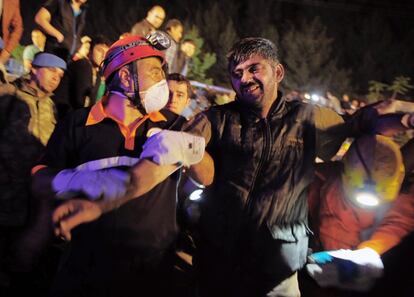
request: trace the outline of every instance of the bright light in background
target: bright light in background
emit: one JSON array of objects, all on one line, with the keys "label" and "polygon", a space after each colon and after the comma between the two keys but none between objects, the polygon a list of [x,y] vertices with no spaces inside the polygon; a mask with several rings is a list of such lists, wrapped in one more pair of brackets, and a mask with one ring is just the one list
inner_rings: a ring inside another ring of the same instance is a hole
[{"label": "bright light in background", "polygon": [[310,94],[309,93],[305,93],[304,96],[305,99],[310,100],[311,98]]},{"label": "bright light in background", "polygon": [[200,199],[203,192],[203,190],[201,189],[196,189],[198,190],[194,190],[189,196],[189,198],[191,201],[195,201]]},{"label": "bright light in background", "polygon": [[368,192],[360,192],[362,193],[358,193],[356,197],[356,201],[363,206],[372,207],[377,206],[379,203],[378,198],[374,193]]},{"label": "bright light in background", "polygon": [[311,101],[318,102],[320,100],[319,96],[316,94],[312,94],[311,99],[313,100]]}]

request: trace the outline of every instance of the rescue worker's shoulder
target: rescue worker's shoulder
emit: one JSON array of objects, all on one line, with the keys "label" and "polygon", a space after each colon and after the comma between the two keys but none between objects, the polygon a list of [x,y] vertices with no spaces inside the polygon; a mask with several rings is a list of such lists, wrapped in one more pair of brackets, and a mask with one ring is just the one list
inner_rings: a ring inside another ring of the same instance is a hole
[{"label": "rescue worker's shoulder", "polygon": [[331,127],[343,124],[344,122],[343,118],[337,113],[331,109],[325,107],[319,106],[314,106],[313,109],[314,120],[315,126],[318,130],[322,130],[320,131],[326,130]]},{"label": "rescue worker's shoulder", "polygon": [[12,84],[4,83],[5,84],[0,84],[0,96],[13,95],[15,95],[16,94],[17,88],[16,86]]},{"label": "rescue worker's shoulder", "polygon": [[186,131],[205,138],[206,143],[210,142],[211,136],[211,124],[206,114],[203,113],[199,113],[187,122],[185,123],[183,127],[183,131]]}]

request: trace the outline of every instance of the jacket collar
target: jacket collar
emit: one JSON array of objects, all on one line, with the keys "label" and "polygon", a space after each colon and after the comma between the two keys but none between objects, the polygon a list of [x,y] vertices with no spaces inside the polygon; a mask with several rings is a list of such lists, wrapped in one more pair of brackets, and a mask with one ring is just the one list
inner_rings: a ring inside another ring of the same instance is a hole
[{"label": "jacket collar", "polygon": [[286,108],[286,101],[281,91],[278,91],[277,98],[273,103],[270,110],[269,109],[269,113],[267,117],[278,118],[279,118],[286,114],[287,109]]},{"label": "jacket collar", "polygon": [[44,96],[39,96],[39,89],[30,85],[30,80],[28,79],[21,79],[16,85],[18,90],[31,96],[35,97],[39,99],[48,98],[53,95],[53,93],[49,93],[42,95]]},{"label": "jacket collar", "polygon": [[[117,120],[113,118],[109,115],[106,112],[103,105],[104,97],[103,99],[98,101],[95,105],[93,105],[88,115],[88,117],[85,125],[87,126],[96,124],[102,121],[106,118],[110,118],[117,122],[119,122]],[[164,115],[160,112],[153,112],[144,116],[145,119],[149,119],[153,122],[158,122],[167,120]]]},{"label": "jacket collar", "polygon": [[[281,91],[278,91],[277,97],[275,101],[273,103],[271,107],[267,116],[267,118],[279,118],[286,114],[287,109],[286,108],[286,101]],[[237,105],[239,110],[242,114],[256,118],[261,118],[261,114],[259,110],[256,109],[249,105],[245,104],[241,101],[236,99]]]}]

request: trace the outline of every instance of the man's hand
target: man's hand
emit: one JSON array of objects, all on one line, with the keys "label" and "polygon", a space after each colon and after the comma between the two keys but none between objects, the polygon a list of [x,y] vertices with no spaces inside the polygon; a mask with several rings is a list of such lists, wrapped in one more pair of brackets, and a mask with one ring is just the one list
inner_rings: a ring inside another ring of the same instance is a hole
[{"label": "man's hand", "polygon": [[310,264],[306,265],[307,273],[322,287],[335,287],[348,290],[361,291],[368,291],[375,283],[376,279],[382,276],[384,267],[379,255],[373,250],[369,248],[365,248],[357,250],[348,250],[326,251],[312,254],[309,258]]},{"label": "man's hand", "polygon": [[0,64],[6,64],[6,63],[10,57],[10,53],[4,49],[2,50],[0,50]]},{"label": "man's hand", "polygon": [[61,32],[57,31],[55,38],[57,39],[58,43],[62,43],[64,39],[64,36]]},{"label": "man's hand", "polygon": [[110,169],[92,170],[86,170],[66,169],[59,172],[52,181],[52,185],[57,197],[61,199],[73,198],[74,196],[85,195],[88,199],[93,200],[103,199],[105,201],[109,201],[114,200],[125,195],[130,179],[129,173],[117,169],[111,168]]},{"label": "man's hand", "polygon": [[67,201],[62,204],[55,209],[52,215],[52,218],[54,226],[54,232],[56,236],[60,236],[67,240],[71,240],[71,230],[77,226],[84,223],[90,222],[97,219],[101,216],[102,212],[99,203],[93,202],[87,200],[73,199],[74,200]]},{"label": "man's hand", "polygon": [[143,151],[141,154],[140,158],[147,158],[160,165],[182,165],[186,167],[199,163],[203,158],[205,147],[205,139],[202,137],[193,135],[189,133],[176,131],[162,130],[148,139],[143,146]]}]

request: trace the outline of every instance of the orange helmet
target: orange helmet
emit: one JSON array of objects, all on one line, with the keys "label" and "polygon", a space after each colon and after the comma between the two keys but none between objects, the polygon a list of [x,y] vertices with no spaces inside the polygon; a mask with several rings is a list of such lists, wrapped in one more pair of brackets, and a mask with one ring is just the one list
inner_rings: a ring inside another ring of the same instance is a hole
[{"label": "orange helmet", "polygon": [[143,58],[152,57],[159,57],[164,65],[165,59],[164,53],[161,50],[169,47],[170,41],[166,35],[158,31],[154,34],[150,34],[147,38],[137,35],[131,35],[117,41],[111,45],[104,59],[102,66],[102,73],[106,80],[117,70],[126,65],[132,62]]}]

